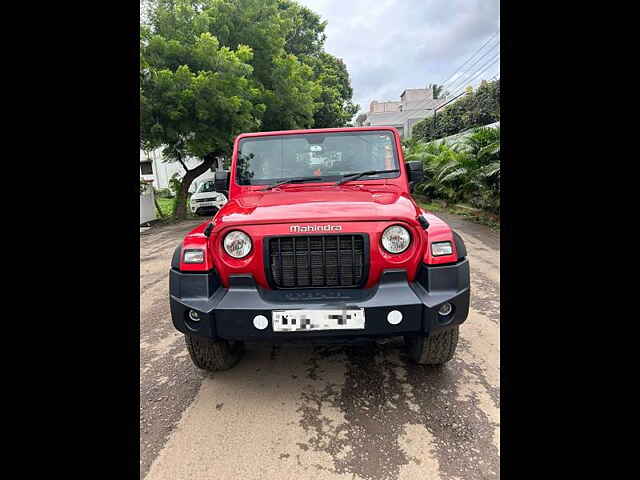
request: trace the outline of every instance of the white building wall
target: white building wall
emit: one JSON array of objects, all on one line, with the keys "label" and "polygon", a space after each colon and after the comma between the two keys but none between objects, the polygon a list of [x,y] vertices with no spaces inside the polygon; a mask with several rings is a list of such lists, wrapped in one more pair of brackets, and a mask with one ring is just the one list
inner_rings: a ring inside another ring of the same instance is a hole
[{"label": "white building wall", "polygon": [[140,195],[140,224],[142,224],[156,219],[156,214],[154,200],[154,196],[153,189],[147,188],[145,193]]},{"label": "white building wall", "polygon": [[[145,180],[153,180],[153,186],[157,189],[162,189],[169,188],[169,181],[177,172],[181,178],[185,173],[184,169],[180,163],[176,161],[172,162],[165,162],[160,148],[150,152],[140,151],[140,162],[151,160],[153,171],[153,175],[139,175]],[[193,193],[197,187],[197,185],[205,179],[214,177],[214,173],[209,170],[194,180],[189,191]],[[186,166],[190,169],[194,168],[201,163],[201,160],[194,158],[187,158],[185,161]]]}]

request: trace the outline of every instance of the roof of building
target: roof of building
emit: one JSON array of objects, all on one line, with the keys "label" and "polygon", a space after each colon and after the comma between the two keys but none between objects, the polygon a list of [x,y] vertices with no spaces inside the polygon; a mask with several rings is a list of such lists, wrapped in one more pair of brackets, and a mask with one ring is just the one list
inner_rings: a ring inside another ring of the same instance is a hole
[{"label": "roof of building", "polygon": [[424,109],[415,109],[411,110],[407,110],[394,112],[374,113],[367,113],[367,122],[371,122],[374,125],[389,125],[404,124],[409,119],[422,119],[432,115],[433,111]]},{"label": "roof of building", "polygon": [[404,90],[403,91],[400,95],[400,97],[404,96],[407,91],[425,91],[425,92],[430,89],[422,88],[408,88]]}]

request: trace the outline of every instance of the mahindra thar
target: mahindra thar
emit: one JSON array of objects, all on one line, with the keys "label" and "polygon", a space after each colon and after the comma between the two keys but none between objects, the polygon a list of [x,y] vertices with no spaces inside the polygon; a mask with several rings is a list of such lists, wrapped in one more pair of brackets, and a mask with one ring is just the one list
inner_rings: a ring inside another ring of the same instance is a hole
[{"label": "mahindra thar", "polygon": [[447,223],[419,207],[410,194],[414,184],[423,180],[422,162],[404,162],[399,131],[389,127],[365,127],[300,130],[241,134],[235,139],[230,171],[215,173],[216,192],[225,193],[229,201],[210,219],[191,231],[174,252],[170,272],[170,305],[173,324],[184,335],[192,362],[199,368],[213,371],[231,368],[240,358],[245,342],[350,342],[387,337],[403,336],[409,358],[420,364],[440,365],[452,359],[457,345],[459,325],[467,319],[470,296],[469,264],[463,240]]}]

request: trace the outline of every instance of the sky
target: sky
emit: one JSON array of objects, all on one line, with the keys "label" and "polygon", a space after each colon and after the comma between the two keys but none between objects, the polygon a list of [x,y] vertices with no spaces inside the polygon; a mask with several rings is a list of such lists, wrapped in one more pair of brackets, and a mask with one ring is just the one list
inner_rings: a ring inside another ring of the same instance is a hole
[{"label": "sky", "polygon": [[[476,70],[499,51],[499,29],[500,25],[499,0],[296,0],[327,20],[325,50],[332,55],[343,59],[349,72],[354,93],[353,98],[354,103],[360,104],[360,111],[368,111],[371,100],[390,100],[399,101],[400,94],[407,88],[423,88],[430,83],[443,83],[489,39],[489,44],[475,58],[462,68],[461,72]],[[481,76],[490,79],[498,72],[499,62]],[[472,67],[477,58],[486,53],[485,57]],[[456,74],[448,83],[455,87]],[[480,83],[478,77],[473,83]]]}]

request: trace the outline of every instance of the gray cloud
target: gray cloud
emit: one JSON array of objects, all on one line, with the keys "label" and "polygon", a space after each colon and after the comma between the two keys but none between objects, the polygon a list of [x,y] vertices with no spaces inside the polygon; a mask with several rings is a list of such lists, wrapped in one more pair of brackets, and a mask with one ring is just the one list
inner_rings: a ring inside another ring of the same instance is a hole
[{"label": "gray cloud", "polygon": [[[326,51],[344,60],[349,71],[354,92],[354,102],[360,104],[362,111],[367,111],[371,100],[397,100],[405,88],[422,88],[429,83],[442,83],[495,32],[499,29],[499,0],[297,0],[317,13],[328,22],[326,30],[327,38],[325,45]],[[492,77],[497,70],[497,65],[487,72]],[[493,57],[493,52],[484,59]]]}]

